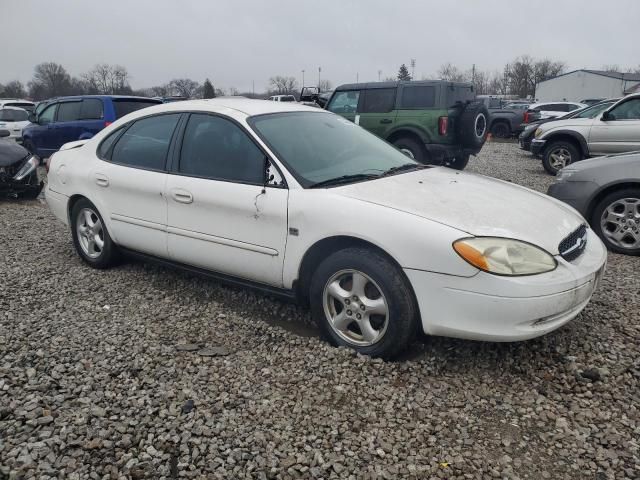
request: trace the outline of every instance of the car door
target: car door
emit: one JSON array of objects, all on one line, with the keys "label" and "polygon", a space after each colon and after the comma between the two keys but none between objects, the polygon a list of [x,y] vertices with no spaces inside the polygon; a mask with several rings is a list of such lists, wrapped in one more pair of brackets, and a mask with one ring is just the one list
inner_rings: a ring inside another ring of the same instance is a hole
[{"label": "car door", "polygon": [[640,149],[640,97],[634,97],[617,104],[597,117],[591,128],[588,141],[589,146],[589,150],[592,155],[599,155],[626,152]]},{"label": "car door", "polygon": [[282,286],[282,272],[287,233],[287,213],[288,191],[283,185],[265,185],[265,176],[268,166],[267,156],[254,142],[244,128],[227,117],[204,113],[191,113],[185,125],[181,145],[176,149],[177,153],[173,168],[167,179],[165,194],[168,201],[168,248],[171,259],[181,263],[274,286]]},{"label": "car door", "polygon": [[376,88],[368,89],[363,92],[364,98],[359,104],[359,109],[357,113],[359,125],[382,138],[386,138],[388,132],[394,128],[397,113],[395,107],[397,88],[392,88]]},{"label": "car door", "polygon": [[435,138],[438,134],[437,128],[438,124],[438,117],[443,114],[442,110],[437,107],[440,103],[437,98],[438,92],[435,83],[430,85],[421,84],[417,85],[404,84],[400,88],[399,96],[397,102],[398,108],[395,120],[395,125],[412,128],[422,132],[429,132],[430,138]]},{"label": "car door", "polygon": [[30,139],[35,147],[38,154],[44,158],[57,150],[54,146],[56,141],[54,137],[55,131],[53,128],[56,113],[58,106],[57,102],[47,106],[37,117],[37,125],[30,127]]},{"label": "car door", "polygon": [[63,144],[78,140],[80,136],[81,128],[79,121],[82,106],[81,99],[73,99],[59,102],[56,120],[52,125],[54,138],[54,144],[57,151]]},{"label": "car door", "polygon": [[167,258],[167,201],[164,195],[168,154],[178,122],[181,116],[180,112],[146,117],[136,120],[116,131],[101,142],[97,154],[103,161],[97,162],[90,175],[99,209],[109,217],[111,234],[118,245],[140,252],[164,258]]},{"label": "car door", "polygon": [[356,114],[361,97],[361,90],[345,90],[335,92],[330,101],[327,110],[340,115],[349,120],[358,124],[359,122],[359,116],[356,121]]}]

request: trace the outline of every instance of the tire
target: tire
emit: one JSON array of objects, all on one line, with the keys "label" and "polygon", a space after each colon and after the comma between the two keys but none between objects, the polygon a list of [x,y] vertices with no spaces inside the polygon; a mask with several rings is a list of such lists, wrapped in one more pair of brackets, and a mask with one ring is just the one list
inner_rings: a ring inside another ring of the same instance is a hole
[{"label": "tire", "polygon": [[505,139],[510,138],[512,133],[509,124],[501,121],[495,121],[491,127],[491,132],[494,137],[499,138]]},{"label": "tire", "polygon": [[[83,261],[93,268],[100,269],[106,269],[116,264],[119,259],[119,253],[108,232],[105,224],[97,209],[91,202],[86,199],[81,199],[75,203],[72,209],[71,216],[71,226],[73,241],[76,250]],[[81,234],[82,226],[87,233],[86,236]],[[102,246],[99,245],[101,240]]]},{"label": "tire", "polygon": [[469,161],[470,155],[466,154],[452,159],[445,162],[445,166],[454,169],[459,170],[463,170],[467,166]]},{"label": "tire", "polygon": [[37,186],[37,188],[23,192],[18,196],[23,199],[32,200],[37,199],[44,185],[43,182],[39,181],[37,173],[33,172],[29,178],[29,185]]},{"label": "tire", "polygon": [[[640,255],[640,187],[620,189],[609,194],[599,201],[594,210],[591,219],[592,228],[605,244],[609,250],[618,253],[636,256]],[[620,215],[619,221],[616,214]]]},{"label": "tire", "polygon": [[489,114],[487,109],[482,102],[475,101],[467,104],[464,108],[457,123],[457,137],[462,145],[467,148],[479,150],[485,143],[488,133],[488,128]]},{"label": "tire", "polygon": [[544,149],[542,159],[542,163],[545,170],[550,174],[555,176],[562,168],[581,159],[580,153],[574,144],[566,141],[561,140],[552,143]]},{"label": "tire", "polygon": [[406,155],[420,163],[425,164],[429,164],[429,157],[423,144],[409,137],[401,137],[393,142],[394,146],[400,150]]},{"label": "tire", "polygon": [[[418,310],[408,281],[400,269],[381,254],[369,249],[353,247],[338,251],[332,254],[319,265],[312,277],[310,287],[310,303],[312,316],[327,340],[334,346],[346,346],[366,355],[389,359],[397,355],[405,349],[416,334]],[[333,322],[343,322],[338,325]]]}]

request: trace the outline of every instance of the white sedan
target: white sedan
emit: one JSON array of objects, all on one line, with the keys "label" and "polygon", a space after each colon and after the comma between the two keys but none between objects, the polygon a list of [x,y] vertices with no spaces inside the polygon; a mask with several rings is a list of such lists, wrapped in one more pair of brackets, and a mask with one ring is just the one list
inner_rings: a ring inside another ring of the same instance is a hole
[{"label": "white sedan", "polygon": [[20,141],[22,140],[22,130],[31,123],[28,121],[29,113],[22,108],[8,106],[0,108],[0,130],[9,130],[9,139]]},{"label": "white sedan", "polygon": [[78,255],[93,268],[107,268],[123,253],[168,263],[234,283],[248,285],[308,302],[316,321],[331,344],[348,346],[368,355],[391,357],[403,350],[420,329],[427,334],[496,341],[524,340],[550,332],[574,318],[588,303],[606,264],[606,249],[578,212],[551,198],[499,180],[440,167],[421,166],[375,136],[337,115],[302,105],[243,99],[215,99],[159,105],[127,115],[87,141],[69,143],[50,158],[46,199],[53,213],[70,228]]}]

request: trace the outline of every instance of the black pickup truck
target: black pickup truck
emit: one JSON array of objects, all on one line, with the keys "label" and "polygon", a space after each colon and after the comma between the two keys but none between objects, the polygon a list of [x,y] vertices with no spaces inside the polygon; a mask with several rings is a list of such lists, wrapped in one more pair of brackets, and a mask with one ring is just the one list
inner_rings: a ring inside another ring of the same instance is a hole
[{"label": "black pickup truck", "polygon": [[478,100],[483,101],[488,110],[489,114],[489,130],[492,135],[497,138],[509,138],[521,132],[523,123],[524,114],[528,107],[527,103],[514,103],[510,104],[504,103],[500,98],[486,97],[479,97]]}]

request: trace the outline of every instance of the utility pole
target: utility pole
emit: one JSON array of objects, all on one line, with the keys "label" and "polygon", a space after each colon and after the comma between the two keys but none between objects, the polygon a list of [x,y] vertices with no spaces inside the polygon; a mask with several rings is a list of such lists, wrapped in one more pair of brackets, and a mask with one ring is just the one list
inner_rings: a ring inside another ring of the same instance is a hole
[{"label": "utility pole", "polygon": [[359,74],[357,71],[356,76],[356,83],[359,83]]},{"label": "utility pole", "polygon": [[318,70],[318,89],[320,89],[321,75],[321,68],[319,65]]},{"label": "utility pole", "polygon": [[255,80],[252,80],[252,93],[255,98]]},{"label": "utility pole", "polygon": [[476,66],[474,63],[472,66],[472,84],[475,85],[475,78]]},{"label": "utility pole", "polygon": [[411,78],[413,81],[414,77],[414,73],[415,69],[416,61],[415,59],[411,59],[410,63],[412,71],[411,72]]},{"label": "utility pole", "polygon": [[303,68],[302,73],[302,83],[301,87],[304,87],[305,85],[305,71]]},{"label": "utility pole", "polygon": [[382,81],[381,80],[381,76],[382,70],[378,70],[378,82]]}]

